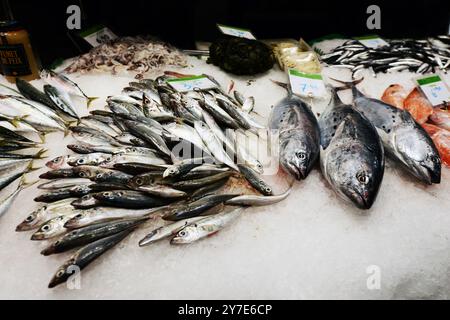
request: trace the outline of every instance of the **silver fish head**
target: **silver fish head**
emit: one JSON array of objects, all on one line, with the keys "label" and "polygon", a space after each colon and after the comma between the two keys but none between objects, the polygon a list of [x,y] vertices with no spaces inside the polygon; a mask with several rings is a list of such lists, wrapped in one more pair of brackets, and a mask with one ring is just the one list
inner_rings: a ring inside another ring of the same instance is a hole
[{"label": "silver fish head", "polygon": [[415,131],[404,129],[406,130],[399,130],[396,135],[397,150],[397,155],[416,177],[427,184],[440,183],[441,177],[441,160],[438,152],[431,138],[422,130],[413,130]]},{"label": "silver fish head", "polygon": [[315,161],[315,156],[311,153],[313,153],[307,144],[300,140],[296,139],[287,139],[280,147],[280,162],[282,166],[287,172],[298,180],[305,179],[309,173]]},{"label": "silver fish head", "polygon": [[70,259],[60,267],[58,269],[55,273],[50,282],[48,286],[49,288],[53,288],[60,284],[66,282],[69,277],[76,271],[74,270],[80,270],[78,269],[80,268],[76,269],[75,261],[74,259]]},{"label": "silver fish head", "polygon": [[37,227],[41,219],[40,218],[43,214],[43,212],[48,208],[44,205],[31,213],[16,227],[16,231],[26,231],[31,230],[36,227]]},{"label": "silver fish head", "polygon": [[61,221],[63,217],[59,217],[48,221],[43,225],[31,236],[31,240],[44,240],[53,237],[58,227],[60,219]]},{"label": "silver fish head", "polygon": [[376,155],[371,155],[370,153],[353,150],[349,147],[349,152],[343,152],[339,150],[340,154],[336,154],[333,162],[327,170],[330,179],[335,189],[344,199],[349,200],[361,209],[369,209],[373,204],[377,196],[384,172],[384,163],[378,159]]},{"label": "silver fish head", "polygon": [[173,244],[188,244],[198,239],[198,232],[197,227],[194,223],[194,225],[188,226],[178,232],[175,237],[171,239],[170,243]]}]

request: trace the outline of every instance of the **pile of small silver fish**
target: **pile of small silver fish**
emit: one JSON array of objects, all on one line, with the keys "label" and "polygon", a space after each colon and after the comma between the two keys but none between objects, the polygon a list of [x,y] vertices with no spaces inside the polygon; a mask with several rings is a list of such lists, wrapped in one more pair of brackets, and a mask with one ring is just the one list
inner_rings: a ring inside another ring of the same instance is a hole
[{"label": "pile of small silver fish", "polygon": [[[235,90],[234,97],[227,94],[218,86],[214,89],[181,93],[175,91],[166,81],[171,77],[164,75],[154,79],[142,79],[137,82],[130,82],[121,94],[108,97],[106,109],[90,111],[90,115],[81,118],[78,124],[69,128],[77,143],[66,146],[75,153],[62,155],[45,163],[51,170],[41,174],[39,178],[49,180],[37,186],[44,192],[34,199],[43,204],[24,219],[17,227],[17,231],[34,230],[31,240],[49,240],[50,244],[41,254],[51,255],[79,248],[56,272],[49,284],[51,288],[65,282],[72,273],[74,265],[81,269],[119,242],[137,228],[144,228],[147,222],[162,219],[169,223],[150,231],[138,244],[146,246],[159,240],[169,238],[172,245],[191,243],[213,234],[227,226],[240,215],[244,207],[269,205],[283,200],[289,195],[291,188],[279,195],[274,195],[271,186],[260,177],[263,168],[259,160],[252,156],[234,135],[228,135],[226,129],[240,130],[245,134],[257,134],[257,129],[264,128],[250,114],[255,102],[253,97],[245,97]],[[244,191],[236,192],[236,186],[245,186]],[[216,84],[216,79],[208,76]]]},{"label": "pile of small silver fish", "polygon": [[138,36],[140,37],[125,37],[116,39],[93,48],[89,52],[78,57],[64,70],[69,73],[80,72],[85,72],[93,70],[106,71],[116,74],[124,70],[129,71],[136,72],[136,78],[140,80],[147,71],[168,66],[173,66],[186,67],[187,63],[186,56],[177,49],[163,42],[151,38]]},{"label": "pile of small silver fish", "polygon": [[42,159],[46,150],[41,148],[46,133],[54,131],[66,131],[70,121],[79,119],[71,99],[71,95],[78,95],[87,99],[88,103],[94,99],[86,96],[78,86],[78,85],[67,78],[54,72],[44,70],[41,74],[48,83],[44,87],[44,93],[29,83],[19,78],[15,81],[18,90],[5,86],[1,86],[8,90],[9,94],[0,96],[0,188],[1,191],[18,179],[21,179],[16,189],[3,198],[0,202],[0,216],[5,213],[21,190],[30,185],[25,180],[26,174],[38,168],[33,168],[33,160]]},{"label": "pile of small silver fish", "polygon": [[371,69],[375,77],[378,72],[390,72],[406,70],[420,74],[435,72],[439,70],[446,72],[450,65],[450,36],[445,35],[434,38],[430,38],[422,40],[386,40],[390,45],[376,48],[368,48],[356,40],[348,40],[328,53],[321,56],[322,61],[331,66],[342,68],[346,68],[352,71],[353,78],[358,78],[359,73],[366,69]]}]

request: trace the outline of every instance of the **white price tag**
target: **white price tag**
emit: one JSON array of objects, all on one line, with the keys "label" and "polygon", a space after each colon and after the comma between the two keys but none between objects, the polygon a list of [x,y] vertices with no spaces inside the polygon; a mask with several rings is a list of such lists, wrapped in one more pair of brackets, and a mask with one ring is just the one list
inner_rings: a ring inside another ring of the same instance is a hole
[{"label": "white price tag", "polygon": [[440,76],[436,74],[431,75],[417,79],[416,80],[421,90],[425,95],[432,105],[435,106],[441,105],[446,102],[450,102],[450,93],[449,89],[446,85],[442,80]]},{"label": "white price tag", "polygon": [[305,97],[322,97],[326,95],[326,90],[321,74],[311,74],[303,73],[293,69],[291,69],[288,71],[292,92],[295,94]]},{"label": "white price tag", "polygon": [[196,90],[203,90],[212,89],[217,87],[216,83],[215,83],[205,76],[201,75],[199,76],[195,76],[182,78],[170,79],[166,82],[173,88],[179,92],[184,92]]},{"label": "white price tag", "polygon": [[376,35],[370,35],[372,36],[356,37],[354,38],[357,40],[366,47],[375,49],[380,47],[389,46],[389,44],[384,40],[378,36]]},{"label": "white price tag", "polygon": [[88,43],[94,47],[95,47],[101,44],[117,38],[117,35],[116,35],[108,28],[104,26],[100,25],[86,30],[80,33],[80,36],[84,38]]},{"label": "white price tag", "polygon": [[228,35],[236,37],[245,38],[254,40],[256,39],[254,35],[252,34],[250,30],[246,29],[239,28],[227,26],[219,24],[217,24],[218,27],[222,33]]}]

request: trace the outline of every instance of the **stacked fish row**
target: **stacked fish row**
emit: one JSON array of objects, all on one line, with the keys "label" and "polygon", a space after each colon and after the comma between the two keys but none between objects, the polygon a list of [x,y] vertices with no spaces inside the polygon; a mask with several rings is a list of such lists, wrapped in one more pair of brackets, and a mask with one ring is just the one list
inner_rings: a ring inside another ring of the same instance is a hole
[{"label": "stacked fish row", "polygon": [[[153,231],[139,242],[142,247],[157,240],[171,237],[171,244],[190,243],[220,230],[238,217],[242,206],[273,204],[288,197],[290,189],[281,195],[273,195],[272,189],[260,176],[262,169],[260,162],[247,151],[234,136],[225,134],[225,129],[238,129],[256,132],[260,126],[249,113],[254,102],[254,98],[245,99],[236,92],[237,101],[219,88],[203,91],[179,93],[167,84],[168,76],[161,76],[155,80],[143,79],[138,82],[132,82],[119,95],[107,97],[107,110],[95,110],[70,129],[77,143],[66,146],[76,154],[59,156],[46,164],[51,170],[42,174],[40,178],[50,180],[37,186],[45,192],[34,200],[46,203],[33,212],[17,227],[17,231],[36,230],[32,236],[32,240],[58,239],[50,244],[41,254],[48,255],[62,252],[81,247],[56,273],[48,286],[53,287],[67,280],[74,265],[82,269],[92,261],[113,246],[146,221],[160,217],[171,223]],[[254,189],[252,195],[226,191],[236,183],[246,182]]]},{"label": "stacked fish row", "polygon": [[[329,104],[317,121],[309,105],[293,94],[287,85],[280,84],[287,88],[289,94],[273,108],[269,123],[270,128],[279,130],[280,152],[280,164],[285,170],[298,179],[305,179],[317,161],[320,161],[321,171],[331,187],[341,198],[350,202],[361,209],[370,209],[376,199],[384,176],[385,152],[408,172],[419,180],[427,184],[440,183],[441,175],[441,159],[433,140],[407,110],[403,110],[379,100],[367,97],[354,86],[362,80],[351,82],[337,81],[345,85],[341,89],[352,89],[354,100],[352,104],[345,104],[341,101],[335,88],[330,87],[332,98]],[[421,103],[416,99],[410,103]]]},{"label": "stacked fish row", "polygon": [[[75,83],[64,77],[49,71],[42,71],[42,77],[55,79],[55,86],[48,84],[44,86],[44,93],[27,82],[17,78],[16,84],[18,91],[2,85],[10,94],[0,96],[0,147],[1,191],[10,184],[34,169],[32,164],[33,160],[41,158],[46,150],[42,149],[34,154],[25,154],[23,150],[30,150],[38,148],[43,140],[43,135],[49,132],[67,130],[70,121],[79,119],[70,95],[80,95],[90,100]],[[5,213],[17,195],[27,184],[23,178],[19,184],[17,189],[2,200],[1,209],[1,214]]]},{"label": "stacked fish row", "polygon": [[385,46],[376,48],[368,48],[356,40],[349,40],[334,49],[330,52],[321,56],[322,61],[332,66],[350,69],[354,77],[357,78],[357,74],[364,69],[371,68],[375,74],[381,72],[385,73],[387,72],[407,70],[422,74],[432,72],[439,70],[446,72],[450,64],[450,36],[440,36],[436,38],[431,38],[424,40],[388,40],[389,46]]}]

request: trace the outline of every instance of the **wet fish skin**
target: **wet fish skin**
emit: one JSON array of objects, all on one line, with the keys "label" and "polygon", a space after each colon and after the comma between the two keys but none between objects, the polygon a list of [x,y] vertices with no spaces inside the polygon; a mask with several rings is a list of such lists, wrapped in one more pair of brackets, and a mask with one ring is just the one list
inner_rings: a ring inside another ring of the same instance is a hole
[{"label": "wet fish skin", "polygon": [[229,212],[225,212],[210,216],[203,219],[190,224],[185,227],[179,231],[174,238],[172,238],[170,243],[174,245],[183,244],[189,244],[199,240],[216,233],[221,230],[227,226],[239,217],[243,210],[242,208],[238,208]]},{"label": "wet fish skin", "polygon": [[91,195],[96,199],[100,201],[101,205],[113,207],[133,209],[139,209],[152,208],[161,206],[165,205],[170,202],[166,199],[154,197],[149,195],[142,192],[130,190],[117,190],[113,191],[109,191],[98,193]]},{"label": "wet fish skin", "polygon": [[285,199],[289,196],[292,189],[292,184],[288,190],[283,193],[279,195],[264,196],[252,195],[241,195],[226,201],[225,203],[226,205],[249,206],[262,206],[271,205],[279,202]]},{"label": "wet fish skin", "polygon": [[74,271],[72,268],[76,266],[81,270],[83,269],[93,261],[124,239],[127,235],[131,233],[132,229],[129,229],[110,236],[96,241],[85,246],[79,250],[67,261],[58,269],[49,284],[49,288],[53,288],[56,286],[66,282],[68,278],[72,275]]},{"label": "wet fish skin", "polygon": [[76,209],[70,205],[73,200],[77,200],[74,198],[70,198],[62,200],[49,204],[42,205],[27,216],[16,228],[16,232],[24,231],[28,231],[39,227],[49,220],[58,216],[72,213]]},{"label": "wet fish skin", "polygon": [[200,220],[204,219],[204,217],[196,217],[174,222],[155,229],[148,233],[144,238],[139,241],[139,246],[141,247],[146,246],[157,241],[167,238],[174,235],[187,226]]},{"label": "wet fish skin", "polygon": [[237,196],[239,196],[235,194],[213,194],[202,197],[198,200],[189,203],[182,207],[174,209],[167,215],[162,218],[165,220],[177,221],[180,220],[195,217],[200,215],[206,211],[224,202]]},{"label": "wet fish skin", "polygon": [[88,194],[78,199],[72,201],[71,204],[74,208],[79,209],[88,209],[96,207],[100,205],[101,203],[100,201],[94,198],[92,194]]},{"label": "wet fish skin", "polygon": [[34,201],[39,202],[51,203],[57,201],[68,198],[76,197],[80,197],[87,194],[91,192],[92,190],[89,185],[80,185],[78,186],[62,188],[58,190],[54,190],[47,192],[49,193],[42,194],[34,198]]},{"label": "wet fish skin", "polygon": [[384,175],[384,153],[382,144],[374,127],[368,120],[349,105],[344,105],[339,101],[338,105],[329,106],[321,115],[319,122],[321,129],[321,155],[320,160],[322,173],[335,192],[345,200],[352,201],[359,209],[369,209],[373,204],[377,196]]},{"label": "wet fish skin", "polygon": [[289,88],[288,96],[281,100],[273,109],[269,121],[269,125],[270,129],[279,131],[279,155],[281,165],[285,171],[298,180],[305,179],[318,159],[320,150],[320,132],[318,123],[314,115],[311,110],[310,106],[294,95],[293,95]]},{"label": "wet fish skin", "polygon": [[375,126],[380,137],[383,142],[387,154],[400,162],[413,175],[421,181],[428,184],[440,183],[441,175],[441,160],[438,152],[432,140],[426,132],[412,117],[407,111],[398,109],[379,100],[366,97],[353,85],[352,90],[354,98],[354,107],[367,118]]},{"label": "wet fish skin", "polygon": [[247,166],[243,165],[238,165],[240,171],[248,182],[257,190],[264,195],[269,196],[273,194],[272,188],[262,179],[260,177],[255,171]]},{"label": "wet fish skin", "polygon": [[136,163],[130,162],[132,163],[118,163],[114,164],[114,169],[133,175],[137,175],[152,171],[156,171],[161,173],[162,174],[167,167],[167,165],[154,165],[148,164]]},{"label": "wet fish skin", "polygon": [[191,190],[203,187],[214,183],[220,181],[224,179],[228,179],[234,173],[231,171],[226,171],[221,173],[220,173],[209,176],[202,178],[189,180],[185,180],[173,182],[165,182],[169,185],[176,189],[185,190]]},{"label": "wet fish skin", "polygon": [[50,239],[59,236],[63,234],[67,231],[64,226],[66,222],[70,220],[78,212],[74,211],[71,213],[66,215],[62,215],[52,219],[46,222],[31,236],[31,240],[38,241]]},{"label": "wet fish skin", "polygon": [[48,84],[43,87],[44,91],[47,96],[53,103],[57,107],[65,114],[70,117],[77,119],[80,119],[73,106],[73,102],[71,101],[70,97],[67,93],[56,88]]},{"label": "wet fish skin", "polygon": [[144,221],[143,219],[139,220],[130,220],[107,222],[93,225],[70,231],[41,251],[41,254],[45,256],[61,253],[90,243],[109,236],[119,233],[128,229],[136,227]]},{"label": "wet fish skin", "polygon": [[140,210],[130,209],[115,208],[109,207],[95,207],[83,210],[82,210],[76,215],[65,223],[64,227],[68,229],[76,229],[99,223],[121,220],[126,219],[137,219],[149,216],[161,209],[163,207],[159,207],[151,209],[144,209]]},{"label": "wet fish skin", "polygon": [[141,191],[149,194],[152,195],[164,198],[182,198],[187,196],[187,193],[183,191],[171,188],[171,187],[163,185],[145,185],[136,188],[137,191]]}]

